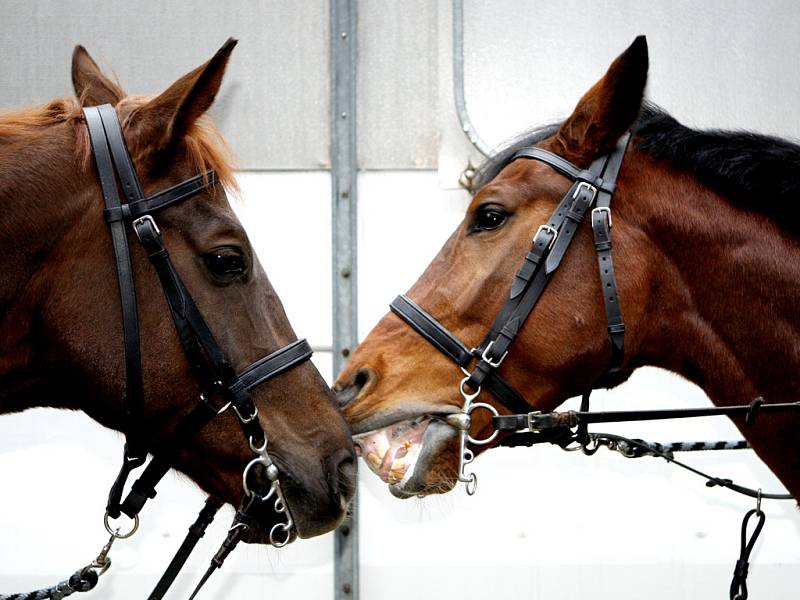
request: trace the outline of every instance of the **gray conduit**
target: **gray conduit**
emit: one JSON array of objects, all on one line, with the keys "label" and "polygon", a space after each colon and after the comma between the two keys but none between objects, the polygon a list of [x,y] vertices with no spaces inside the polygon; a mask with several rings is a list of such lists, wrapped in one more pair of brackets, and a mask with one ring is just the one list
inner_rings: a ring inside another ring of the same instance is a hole
[{"label": "gray conduit", "polygon": [[453,0],[452,7],[453,28],[452,32],[453,42],[453,76],[454,92],[456,109],[460,124],[463,131],[473,146],[482,154],[487,157],[492,156],[492,150],[480,136],[475,129],[470,119],[465,100],[463,40],[464,35],[463,20],[463,0]]}]

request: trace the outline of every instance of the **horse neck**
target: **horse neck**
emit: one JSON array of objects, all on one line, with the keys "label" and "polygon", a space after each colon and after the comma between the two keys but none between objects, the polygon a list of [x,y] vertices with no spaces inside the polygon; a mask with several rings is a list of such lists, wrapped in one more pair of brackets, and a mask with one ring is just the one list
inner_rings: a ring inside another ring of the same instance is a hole
[{"label": "horse neck", "polygon": [[46,369],[38,363],[34,331],[39,309],[47,293],[46,268],[56,250],[83,219],[92,197],[92,190],[76,167],[75,134],[71,124],[63,122],[17,138],[0,138],[0,170],[3,184],[0,188],[0,237],[3,241],[0,264],[0,341],[0,414],[37,405],[48,398],[59,398],[63,395],[54,388]]},{"label": "horse neck", "polygon": [[744,207],[736,206],[688,175],[638,153],[631,153],[631,179],[622,185],[631,192],[617,208],[643,232],[652,245],[650,300],[640,319],[643,328],[637,338],[634,362],[657,365],[677,372],[701,386],[717,404],[742,403],[760,395],[772,402],[797,400],[800,387],[800,285],[800,242],[770,219]]},{"label": "horse neck", "polygon": [[64,235],[77,221],[84,204],[79,197],[85,189],[76,166],[74,131],[70,123],[62,123],[43,128],[38,132],[27,134],[22,138],[0,139],[0,168],[3,174],[0,190],[0,229],[4,243],[0,259],[0,272],[4,273],[0,286],[0,322],[4,318],[33,276],[46,261],[49,253]]}]

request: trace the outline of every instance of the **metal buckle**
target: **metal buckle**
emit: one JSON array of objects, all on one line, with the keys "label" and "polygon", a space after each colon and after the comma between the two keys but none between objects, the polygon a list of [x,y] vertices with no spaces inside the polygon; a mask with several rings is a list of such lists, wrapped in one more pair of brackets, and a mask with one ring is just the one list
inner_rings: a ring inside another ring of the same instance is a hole
[{"label": "metal buckle", "polygon": [[246,418],[243,417],[237,405],[235,404],[231,404],[238,417],[241,423],[246,424],[251,422],[256,419],[259,413],[257,407],[254,402],[253,406],[254,408],[253,414]]},{"label": "metal buckle", "polygon": [[495,340],[492,340],[487,346],[481,355],[482,360],[483,360],[493,368],[498,368],[502,363],[505,359],[508,354],[508,349],[495,363],[487,356],[489,351],[493,347]]},{"label": "metal buckle", "polygon": [[611,211],[610,207],[595,207],[592,211],[592,219],[593,223],[595,214],[605,213],[607,217],[609,230],[612,228],[612,224]]},{"label": "metal buckle", "polygon": [[597,188],[593,185],[585,181],[581,181],[578,185],[573,193],[572,199],[576,199],[581,189],[584,188],[592,192],[592,203],[597,195]]},{"label": "metal buckle", "polygon": [[161,236],[161,232],[159,228],[151,215],[147,214],[149,215],[144,215],[136,219],[131,223],[137,236],[141,242],[141,237],[138,230],[138,226],[142,225],[144,222],[148,222],[151,224],[157,235]]},{"label": "metal buckle", "polygon": [[535,234],[532,241],[535,242],[536,239],[542,231],[547,231],[552,233],[553,237],[546,250],[550,250],[554,245],[558,236],[558,231],[553,227],[544,223],[543,225],[540,225]]},{"label": "metal buckle", "polygon": [[537,431],[539,430],[538,426],[534,424],[534,419],[543,413],[540,411],[533,411],[528,413],[527,418],[527,426],[530,431]]}]

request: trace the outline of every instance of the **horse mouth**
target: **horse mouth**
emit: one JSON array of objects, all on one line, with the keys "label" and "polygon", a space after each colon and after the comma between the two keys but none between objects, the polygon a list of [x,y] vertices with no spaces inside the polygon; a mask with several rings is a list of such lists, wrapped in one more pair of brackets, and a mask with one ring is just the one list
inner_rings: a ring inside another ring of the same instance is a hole
[{"label": "horse mouth", "polygon": [[388,484],[391,493],[398,498],[407,498],[449,491],[455,483],[455,478],[447,478],[443,481],[429,482],[429,476],[436,460],[457,437],[457,431],[438,417],[433,415],[421,415],[416,418],[398,422],[381,429],[353,436],[357,454],[363,458],[370,470]]}]

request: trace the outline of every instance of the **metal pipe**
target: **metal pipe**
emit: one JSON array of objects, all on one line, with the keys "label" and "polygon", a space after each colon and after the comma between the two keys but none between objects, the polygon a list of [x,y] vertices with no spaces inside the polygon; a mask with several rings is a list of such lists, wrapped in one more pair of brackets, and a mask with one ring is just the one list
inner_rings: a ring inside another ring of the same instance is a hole
[{"label": "metal pipe", "polygon": [[481,137],[476,130],[471,121],[467,108],[465,96],[464,71],[464,61],[463,40],[464,36],[463,17],[463,0],[452,0],[452,16],[453,22],[452,37],[453,46],[452,50],[453,58],[453,82],[456,111],[462,130],[474,147],[486,157],[491,157],[492,149]]},{"label": "metal pipe", "polygon": [[[334,373],[340,372],[357,341],[357,226],[356,79],[357,53],[357,0],[330,0],[330,90],[332,222],[332,255],[333,329],[332,348]],[[357,497],[353,499],[349,515],[334,534],[334,599],[339,600],[351,600],[359,598]]]}]

